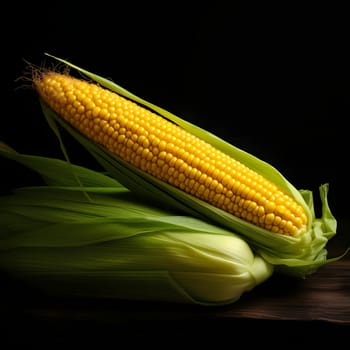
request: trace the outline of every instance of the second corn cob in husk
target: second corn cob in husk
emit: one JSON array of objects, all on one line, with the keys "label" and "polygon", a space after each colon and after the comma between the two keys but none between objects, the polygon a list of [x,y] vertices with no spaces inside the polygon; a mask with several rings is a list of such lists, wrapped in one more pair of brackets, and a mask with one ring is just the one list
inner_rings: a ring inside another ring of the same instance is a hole
[{"label": "second corn cob in husk", "polygon": [[322,218],[315,218],[312,191],[298,190],[272,166],[172,114],[137,97],[112,82],[62,60],[58,59],[71,67],[75,68],[104,87],[52,71],[37,71],[33,78],[34,86],[42,100],[44,113],[54,128],[54,120],[62,125],[88,149],[108,172],[127,187],[134,191],[184,210],[191,214],[216,223],[244,236],[265,259],[284,271],[303,276],[314,271],[320,266],[328,262],[326,244],[336,232],[336,221],[329,208],[327,200],[328,184],[320,186],[320,193],[323,206]]},{"label": "second corn cob in husk", "polygon": [[20,154],[0,143],[0,154],[17,161],[40,173],[49,185],[18,189],[12,194],[0,198],[0,269],[21,280],[48,293],[60,296],[176,302],[215,305],[232,303],[238,300],[241,296],[269,278],[273,272],[273,266],[255,254],[244,240],[231,232],[192,217],[144,202],[137,196],[106,175],[56,159]]}]

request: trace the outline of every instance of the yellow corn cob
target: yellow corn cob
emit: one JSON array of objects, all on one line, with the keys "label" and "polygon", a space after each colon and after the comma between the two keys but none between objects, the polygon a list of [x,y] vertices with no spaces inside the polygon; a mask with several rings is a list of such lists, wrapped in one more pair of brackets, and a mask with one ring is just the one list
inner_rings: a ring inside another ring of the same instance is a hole
[{"label": "yellow corn cob", "polygon": [[98,85],[63,74],[52,71],[45,71],[33,77],[34,86],[41,97],[52,109],[82,133],[111,152],[138,168],[158,178],[242,219],[272,232],[294,236],[303,231],[307,223],[307,217],[302,206],[273,183],[256,172],[173,123],[134,102]]}]

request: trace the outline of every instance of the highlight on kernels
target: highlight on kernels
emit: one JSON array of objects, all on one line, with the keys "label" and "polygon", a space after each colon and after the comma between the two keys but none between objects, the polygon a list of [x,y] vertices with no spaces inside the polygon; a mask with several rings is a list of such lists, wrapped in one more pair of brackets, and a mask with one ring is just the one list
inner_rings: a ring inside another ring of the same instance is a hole
[{"label": "highlight on kernels", "polygon": [[239,218],[272,232],[293,236],[303,232],[307,224],[307,217],[302,206],[273,183],[256,172],[170,121],[138,104],[96,84],[54,71],[44,71],[33,76],[34,87],[45,103],[74,127],[89,138],[124,160],[161,180],[166,182]]}]

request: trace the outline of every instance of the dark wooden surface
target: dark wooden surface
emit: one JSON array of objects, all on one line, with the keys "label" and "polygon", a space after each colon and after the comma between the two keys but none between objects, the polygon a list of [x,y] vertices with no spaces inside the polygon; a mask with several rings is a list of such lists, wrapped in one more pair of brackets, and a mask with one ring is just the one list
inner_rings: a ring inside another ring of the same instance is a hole
[{"label": "dark wooden surface", "polygon": [[[249,343],[269,345],[267,334],[271,337],[289,337],[289,343],[305,342],[305,336],[311,344],[315,339],[329,341],[333,339],[347,339],[350,331],[350,258],[348,253],[343,259],[326,265],[304,280],[276,274],[267,281],[241,297],[239,301],[230,305],[218,307],[207,307],[191,305],[176,305],[164,303],[152,303],[110,300],[72,299],[53,298],[30,289],[18,282],[3,278],[1,305],[2,309],[1,316],[5,325],[1,328],[6,340],[10,344],[35,344],[42,342],[52,341],[56,344],[74,343],[85,344],[101,344],[114,338],[153,343],[160,340],[159,336],[175,337],[173,341],[182,341],[190,337],[199,338],[206,341],[223,340],[227,341],[250,331],[253,335]],[[337,255],[343,247],[336,244],[330,251]]]}]

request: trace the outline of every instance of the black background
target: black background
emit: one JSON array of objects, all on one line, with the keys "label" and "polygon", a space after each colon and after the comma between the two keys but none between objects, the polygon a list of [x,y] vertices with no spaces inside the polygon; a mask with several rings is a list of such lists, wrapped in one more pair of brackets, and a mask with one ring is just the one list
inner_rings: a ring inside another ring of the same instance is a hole
[{"label": "black background", "polygon": [[[24,76],[28,64],[49,66],[53,63],[44,53],[49,53],[65,59],[96,74],[110,78],[133,93],[187,120],[200,126],[277,167],[297,188],[312,189],[317,194],[319,184],[330,182],[329,203],[342,228],[342,222],[348,220],[348,205],[344,205],[344,199],[349,198],[348,173],[350,89],[349,21],[346,8],[336,2],[280,2],[276,3],[202,2],[158,2],[160,3],[101,1],[93,3],[74,1],[12,3],[2,10],[2,66],[1,79],[3,91],[1,115],[0,139],[22,153],[62,157],[57,140],[44,119],[37,98],[28,80],[18,79]],[[2,191],[20,185],[32,184],[39,180],[27,170],[4,158],[1,163]],[[65,141],[72,159],[76,163],[96,167],[95,163],[79,145],[66,136]],[[338,232],[348,237],[348,232]]]},{"label": "black background", "polygon": [[[347,120],[350,104],[350,86],[348,45],[349,23],[345,15],[347,10],[336,3],[320,3],[252,4],[209,2],[188,3],[168,2],[163,4],[100,1],[92,4],[81,1],[69,2],[61,1],[44,4],[32,2],[10,7],[2,14],[10,19],[3,27],[2,73],[5,90],[0,138],[20,152],[61,157],[57,141],[44,120],[35,94],[30,87],[30,81],[21,79],[29,64],[50,66],[54,62],[43,54],[49,53],[65,59],[97,74],[108,77],[135,94],[168,110],[173,113],[210,131],[241,148],[265,160],[275,166],[298,188],[306,188],[317,192],[320,183],[330,182],[330,201],[334,215],[346,215],[348,209],[341,206],[342,198],[349,194],[347,186],[348,129]],[[85,152],[68,138],[69,151],[76,162],[94,167]],[[24,180],[22,174],[15,176],[5,168],[2,174],[10,186]],[[8,168],[11,162],[3,162]]]},{"label": "black background", "polygon": [[[57,141],[45,122],[35,94],[30,87],[30,81],[21,79],[27,69],[27,63],[50,66],[54,62],[43,54],[49,53],[65,59],[97,74],[108,77],[135,94],[168,110],[173,113],[210,131],[241,148],[265,160],[275,166],[298,188],[307,188],[317,192],[320,183],[330,182],[330,201],[333,212],[336,216],[346,215],[348,209],[342,206],[342,200],[349,192],[347,187],[348,133],[347,118],[350,106],[350,88],[348,39],[350,31],[345,9],[336,3],[266,4],[251,4],[211,2],[166,3],[154,4],[150,2],[100,2],[90,4],[84,1],[42,3],[28,2],[19,6],[12,4],[2,13],[10,22],[2,22],[2,85],[4,89],[0,139],[21,152],[61,157]],[[25,182],[21,167],[8,172],[13,163],[4,161],[2,174],[8,187]],[[69,151],[75,162],[95,166],[83,151],[68,138]],[[33,182],[32,175],[28,174],[28,182]]]}]

